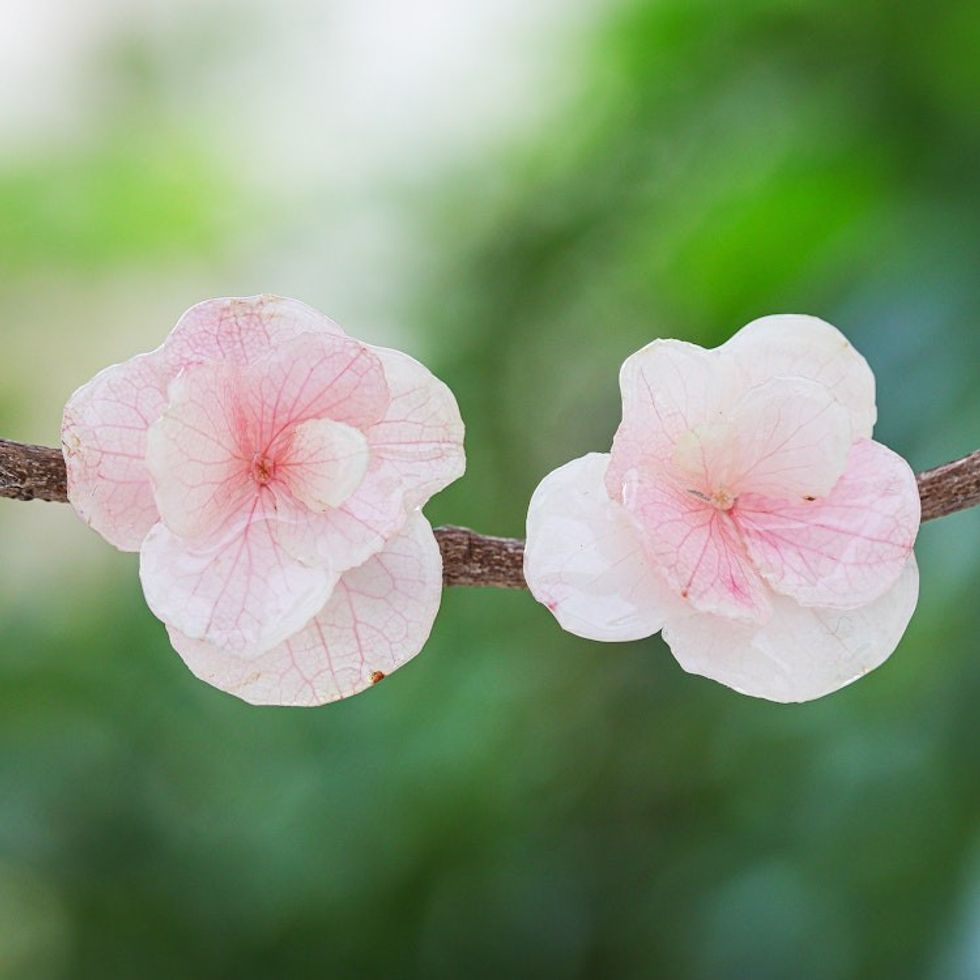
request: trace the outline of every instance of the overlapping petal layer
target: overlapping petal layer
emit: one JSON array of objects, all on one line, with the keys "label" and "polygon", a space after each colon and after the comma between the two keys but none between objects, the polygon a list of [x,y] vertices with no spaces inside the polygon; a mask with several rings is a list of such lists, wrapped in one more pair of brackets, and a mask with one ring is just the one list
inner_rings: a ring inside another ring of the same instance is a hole
[{"label": "overlapping petal layer", "polygon": [[160,518],[145,462],[147,431],[166,405],[168,385],[172,376],[160,354],[154,353],[139,356],[127,362],[107,368],[73,394],[65,409],[62,428],[62,443],[67,469],[69,499],[79,516],[109,542],[124,551],[138,551],[143,538]]},{"label": "overlapping petal layer", "polygon": [[666,471],[673,468],[673,458],[678,441],[689,432],[723,420],[725,412],[740,393],[740,380],[735,365],[698,346],[674,340],[656,340],[628,358],[619,373],[623,404],[623,417],[614,439],[606,480],[610,495],[619,500],[625,472],[640,466],[657,466]]},{"label": "overlapping petal layer", "polygon": [[843,473],[852,440],[847,413],[824,386],[801,379],[778,378],[752,388],[731,408],[730,421],[707,427],[707,431],[695,430],[679,442],[674,461],[676,470],[683,475],[691,474],[704,480],[700,486],[708,495],[724,489],[734,498],[744,493],[766,494],[772,497],[797,500],[826,495]]},{"label": "overlapping petal layer", "polygon": [[525,575],[534,597],[548,607],[565,629],[580,636],[600,640],[635,640],[655,633],[662,627],[661,596],[667,590],[645,556],[638,532],[623,506],[609,498],[604,483],[609,454],[590,454],[565,464],[548,475],[533,494],[528,511]]},{"label": "overlapping petal layer", "polygon": [[164,525],[159,523],[147,537],[141,550],[140,573],[147,604],[161,620],[190,637],[200,639],[241,656],[253,656],[272,648],[303,627],[324,604],[339,576],[327,568],[306,566],[289,555],[277,539],[271,494],[266,490],[256,498],[251,512],[245,514],[240,525],[227,528],[223,538],[198,550],[185,539],[179,538]]},{"label": "overlapping petal layer", "polygon": [[702,614],[671,618],[663,630],[664,638],[678,662],[688,672],[703,675],[745,694],[780,702],[801,702],[824,696],[862,677],[887,659],[896,647],[914,611],[918,594],[918,573],[914,558],[910,558],[897,581],[882,595],[869,604],[850,610],[804,607],[786,597],[775,597],[771,619],[759,629],[726,618]]},{"label": "overlapping petal layer", "polygon": [[853,427],[853,439],[870,438],[876,417],[874,376],[866,361],[835,327],[816,317],[796,314],[782,314],[763,317],[749,323],[719,348],[718,352],[736,363],[746,385],[751,386],[778,377],[796,377],[812,380],[828,388],[849,412]]},{"label": "overlapping petal layer", "polygon": [[342,577],[325,606],[305,628],[262,656],[247,660],[170,630],[171,640],[195,676],[252,704],[291,705],[318,705],[344,698],[370,687],[415,656],[428,638],[441,598],[442,566],[438,545],[427,521],[419,512],[412,515],[401,532],[386,543],[384,550]]},{"label": "overlapping petal layer", "polygon": [[208,361],[216,361],[244,365],[252,363],[269,352],[305,333],[345,335],[343,330],[332,320],[310,306],[296,300],[268,294],[247,297],[233,297],[208,300],[193,306],[183,314],[165,343],[163,350],[169,363],[177,369]]},{"label": "overlapping petal layer", "polygon": [[170,386],[168,405],[147,434],[146,461],[161,519],[175,535],[199,540],[228,533],[226,525],[251,508],[259,491],[251,472],[251,448],[242,398],[244,394],[240,369],[231,364],[213,362],[195,366],[183,371]]},{"label": "overlapping petal layer", "polygon": [[384,462],[384,469],[404,487],[405,505],[409,509],[420,506],[434,494],[459,478],[466,468],[463,449],[464,427],[455,398],[449,388],[420,363],[402,352],[376,346],[373,351],[382,363],[390,394],[390,402],[384,417],[367,432],[372,455]]},{"label": "overlapping petal layer", "polygon": [[920,500],[914,474],[905,460],[877,442],[863,439],[852,447],[844,475],[826,498],[812,502],[779,500],[755,495],[742,496],[737,503],[737,520],[752,560],[773,588],[807,606],[850,608],[868,603],[887,591],[900,575],[912,551],[920,520]]},{"label": "overlapping petal layer", "polygon": [[770,611],[768,589],[749,559],[730,514],[713,506],[681,485],[650,471],[635,470],[627,473],[623,493],[624,505],[636,520],[647,553],[662,571],[674,594],[699,610],[756,622],[764,622]]}]

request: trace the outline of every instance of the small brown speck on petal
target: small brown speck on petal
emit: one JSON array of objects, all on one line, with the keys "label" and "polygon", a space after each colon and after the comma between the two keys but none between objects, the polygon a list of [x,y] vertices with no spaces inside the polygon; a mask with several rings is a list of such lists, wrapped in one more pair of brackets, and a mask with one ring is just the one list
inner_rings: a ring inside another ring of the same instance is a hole
[{"label": "small brown speck on petal", "polygon": [[371,680],[372,684],[377,684],[387,676],[381,671],[377,670],[371,673]]}]

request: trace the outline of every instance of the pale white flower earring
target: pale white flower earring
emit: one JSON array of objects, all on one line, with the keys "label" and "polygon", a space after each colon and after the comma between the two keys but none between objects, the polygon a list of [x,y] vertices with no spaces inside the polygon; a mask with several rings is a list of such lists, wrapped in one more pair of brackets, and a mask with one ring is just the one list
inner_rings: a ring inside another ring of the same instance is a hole
[{"label": "pale white flower earring", "polygon": [[781,315],[755,320],[714,351],[676,340],[657,340],[627,359],[620,374],[624,414],[609,454],[588,454],[551,472],[536,489],[528,511],[525,574],[531,591],[569,632],[601,641],[635,640],[660,631],[681,666],[745,693],[777,701],[805,701],[832,692],[880,665],[897,646],[918,601],[918,575],[912,549],[920,523],[920,500],[914,474],[904,459],[870,438],[876,417],[874,377],[865,360],[833,326],[811,316]]}]

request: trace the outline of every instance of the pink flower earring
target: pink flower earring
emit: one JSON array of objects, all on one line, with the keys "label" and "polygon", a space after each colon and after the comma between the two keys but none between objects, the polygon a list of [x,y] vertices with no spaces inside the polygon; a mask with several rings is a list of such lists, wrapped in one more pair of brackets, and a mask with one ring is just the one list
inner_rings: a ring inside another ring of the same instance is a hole
[{"label": "pink flower earring", "polygon": [[525,575],[532,592],[569,632],[601,641],[635,640],[660,631],[684,670],[710,677],[744,693],[777,701],[805,701],[832,692],[880,665],[897,646],[918,601],[918,578],[913,548],[921,517],[916,478],[905,460],[870,437],[876,417],[874,377],[866,362],[835,327],[810,316],[781,315],[755,320],[714,351],[674,340],[657,340],[627,359],[620,374],[624,414],[609,454],[590,454],[552,471],[536,489],[528,512]]},{"label": "pink flower earring", "polygon": [[148,605],[165,624],[175,648],[198,677],[249,702],[265,704],[323,704],[361,691],[417,654],[429,633],[441,599],[442,565],[437,543],[420,507],[464,472],[463,426],[453,393],[411,356],[358,342],[325,316],[296,300],[259,296],[205,301],[185,313],[160,349],[104,370],[72,396],[65,410],[62,435],[70,502],[81,517],[118,549],[140,552],[140,574]]}]

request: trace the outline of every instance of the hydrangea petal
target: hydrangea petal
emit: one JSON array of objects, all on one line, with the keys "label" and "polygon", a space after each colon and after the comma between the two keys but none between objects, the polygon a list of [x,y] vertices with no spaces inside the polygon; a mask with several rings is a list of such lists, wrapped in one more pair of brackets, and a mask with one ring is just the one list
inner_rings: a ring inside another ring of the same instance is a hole
[{"label": "hydrangea petal", "polygon": [[321,609],[338,578],[326,568],[305,566],[288,555],[278,542],[266,490],[256,501],[253,512],[241,526],[230,529],[223,539],[203,550],[197,550],[160,523],[149,533],[141,549],[140,574],[148,606],[161,620],[191,638],[204,640],[239,655],[256,654],[272,648],[303,627]]},{"label": "hydrangea petal", "polygon": [[323,513],[342,504],[362,483],[368,467],[370,455],[367,439],[361,431],[348,425],[328,419],[311,419],[297,426],[293,431],[285,457],[277,467],[291,494],[316,513]]},{"label": "hydrangea petal", "polygon": [[250,423],[256,444],[276,455],[276,440],[287,436],[292,427],[312,419],[328,418],[365,431],[381,419],[387,411],[390,399],[381,361],[370,348],[344,336],[305,334],[277,347],[273,353],[248,367],[243,375],[248,397],[243,398],[251,413]]},{"label": "hydrangea petal", "polygon": [[420,513],[413,514],[400,534],[388,541],[383,551],[343,576],[323,609],[302,631],[256,659],[242,659],[201,641],[194,641],[171,629],[171,641],[191,670],[201,680],[253,704],[310,706],[323,704],[351,696],[375,684],[414,657],[427,640],[442,597],[442,560],[431,527]]},{"label": "hydrangea petal", "polygon": [[369,462],[367,471],[356,492],[339,506],[321,513],[313,511],[285,489],[277,488],[277,535],[282,546],[293,557],[306,563],[324,565],[339,573],[359,565],[382,548],[386,540],[403,526],[409,513],[405,505],[405,493],[398,476],[379,457],[373,456]]},{"label": "hydrangea petal", "polygon": [[748,384],[754,385],[782,375],[806,378],[828,387],[851,416],[854,439],[870,437],[877,417],[874,376],[866,361],[835,327],[816,317],[794,314],[765,316],[746,325],[718,350],[736,361]]},{"label": "hydrangea petal", "polygon": [[844,471],[851,443],[851,427],[847,412],[824,386],[804,379],[778,378],[750,389],[733,408],[728,422],[709,424],[680,438],[673,458],[677,472],[691,478],[693,487],[711,492],[724,488],[732,498],[745,492],[796,500],[824,496],[830,491]]},{"label": "hydrangea petal", "polygon": [[696,345],[674,340],[656,340],[625,360],[620,373],[620,384],[623,402],[623,417],[614,439],[606,480],[610,495],[619,500],[626,472],[641,465],[657,465],[665,470],[670,469],[677,442],[686,433],[719,420],[740,394],[738,373],[730,361]]},{"label": "hydrangea petal", "polygon": [[227,363],[214,362],[195,366],[181,373],[170,385],[170,403],[148,433],[146,463],[152,478],[156,500],[162,520],[175,535],[198,540],[221,534],[226,524],[251,506],[257,496],[257,486],[251,476],[249,438],[240,400],[243,388],[241,370]]},{"label": "hydrangea petal", "polygon": [[662,633],[680,665],[688,672],[711,678],[741,693],[778,702],[801,702],[821,697],[853,682],[884,662],[897,647],[915,608],[918,595],[918,572],[914,557],[910,557],[896,583],[884,594],[863,607],[850,610],[804,607],[785,597],[775,596],[772,616],[766,624],[757,629],[716,616],[694,615],[669,619]]},{"label": "hydrangea petal", "polygon": [[565,630],[590,639],[610,641],[634,640],[651,635],[662,627],[661,598],[666,589],[644,554],[638,532],[622,505],[611,500],[603,484],[610,455],[593,453],[570,462],[550,473],[535,490],[528,509],[524,570],[531,593],[552,612]]},{"label": "hydrangea petal", "polygon": [[149,475],[144,462],[148,429],[158,418],[166,403],[171,372],[159,354],[146,354],[107,368],[73,394],[65,408],[62,429],[62,443],[67,469],[69,501],[81,518],[113,545],[124,551],[137,551],[146,535],[159,519]]},{"label": "hydrangea petal", "polygon": [[768,588],[751,563],[729,513],[713,506],[683,487],[648,471],[632,470],[626,474],[623,492],[624,504],[640,528],[647,553],[663,572],[674,594],[699,610],[756,622],[763,622],[769,614]]},{"label": "hydrangea petal", "polygon": [[861,440],[851,449],[845,473],[827,498],[811,502],[790,502],[752,495],[739,498],[735,516],[753,561],[774,590],[792,597],[804,605],[849,608],[869,602],[888,590],[900,575],[911,552],[919,526],[921,506],[915,476],[906,461],[886,447],[872,440]]},{"label": "hydrangea petal", "polygon": [[170,363],[179,368],[207,361],[217,361],[245,365],[305,333],[346,336],[340,326],[320,312],[299,301],[269,294],[246,297],[232,297],[207,300],[192,307],[182,315],[164,345],[163,352]]},{"label": "hydrangea petal", "polygon": [[312,513],[290,494],[279,497],[280,539],[284,547],[298,559],[313,563],[327,563],[338,572],[359,565],[383,546],[386,539],[402,527],[410,512],[461,474],[466,465],[463,449],[463,426],[453,393],[424,367],[406,355],[383,348],[370,349],[382,364],[390,399],[382,418],[366,430],[370,453],[369,467],[356,493],[337,508],[321,513]]},{"label": "hydrangea petal", "polygon": [[419,362],[399,351],[376,347],[372,350],[381,360],[391,396],[390,404],[383,418],[367,432],[372,454],[384,460],[388,470],[397,475],[405,493],[405,506],[409,509],[421,506],[434,494],[459,478],[465,470],[464,427],[453,392]]}]

